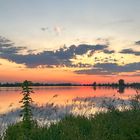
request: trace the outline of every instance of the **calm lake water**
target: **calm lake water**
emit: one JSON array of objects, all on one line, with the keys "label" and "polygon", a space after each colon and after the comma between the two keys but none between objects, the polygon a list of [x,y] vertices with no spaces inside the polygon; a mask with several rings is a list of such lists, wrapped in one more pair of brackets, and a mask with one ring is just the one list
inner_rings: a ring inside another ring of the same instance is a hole
[{"label": "calm lake water", "polygon": [[[131,98],[135,93],[136,95],[136,90],[131,88],[127,89],[124,90],[124,93],[120,93],[119,94],[118,89],[106,88],[101,88],[97,87],[96,89],[92,87],[88,87],[84,86],[86,87],[33,87],[34,92],[31,96],[35,104],[39,105],[37,106],[42,106],[46,104],[47,103],[53,103],[57,105],[63,105],[67,104],[72,103],[72,101],[77,99],[92,98],[112,97],[119,98],[126,100],[129,98]],[[17,109],[22,105],[18,102],[22,99],[21,88],[9,87],[8,88],[0,87],[0,114],[5,113],[14,109]]]}]

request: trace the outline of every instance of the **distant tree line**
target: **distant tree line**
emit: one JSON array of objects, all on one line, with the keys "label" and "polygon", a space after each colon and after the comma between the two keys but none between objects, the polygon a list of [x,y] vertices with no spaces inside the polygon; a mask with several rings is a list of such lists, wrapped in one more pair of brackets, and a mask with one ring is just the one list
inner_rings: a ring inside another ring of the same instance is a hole
[{"label": "distant tree line", "polygon": [[[122,79],[121,79],[116,83],[98,83],[94,82],[91,84],[83,84],[67,83],[32,83],[31,86],[91,86],[98,87],[96,86],[101,87],[105,87],[120,88],[130,88],[128,87],[133,88],[139,89],[140,87],[140,83],[136,82],[130,83],[124,83],[126,82]],[[0,87],[19,87],[23,84],[21,83],[10,83],[6,82],[8,83],[0,83]]]},{"label": "distant tree line", "polygon": [[121,79],[117,82],[119,83],[98,83],[98,85],[95,81],[92,85],[94,86],[98,86],[111,87],[117,88],[120,87],[125,87],[136,88],[140,88],[140,83],[135,82],[133,83],[124,83],[126,82],[122,79]]},{"label": "distant tree line", "polygon": [[[64,83],[32,83],[31,86],[77,86],[75,85],[79,86],[80,84]],[[0,87],[21,87],[22,83],[10,83],[6,82],[8,83],[0,83]]]}]

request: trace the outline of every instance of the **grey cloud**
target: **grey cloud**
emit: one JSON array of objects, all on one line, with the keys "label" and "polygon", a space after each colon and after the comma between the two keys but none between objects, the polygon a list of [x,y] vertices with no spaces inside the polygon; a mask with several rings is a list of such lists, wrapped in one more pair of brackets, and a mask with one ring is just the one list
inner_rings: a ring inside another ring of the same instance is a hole
[{"label": "grey cloud", "polygon": [[83,45],[79,45],[78,47],[75,47],[75,54],[80,55],[82,55],[88,52],[89,51],[96,51],[103,50],[109,46],[103,45],[89,45],[81,44]]},{"label": "grey cloud", "polygon": [[58,26],[54,26],[56,27],[43,27],[39,28],[42,29],[40,30],[44,32],[49,31],[51,33],[55,33],[56,35],[60,35],[65,29],[65,28]]},{"label": "grey cloud", "polygon": [[124,49],[119,53],[129,54],[140,55],[140,52],[139,51],[135,51],[132,49]]},{"label": "grey cloud", "polygon": [[95,75],[112,75],[117,74],[121,72],[134,72],[138,70],[140,70],[140,62],[138,63],[133,63],[127,64],[123,66],[120,66],[115,63],[99,63],[95,65],[94,66],[94,67],[90,69],[87,69],[75,71],[75,73],[80,74]]},{"label": "grey cloud", "polygon": [[140,45],[140,41],[136,41],[135,44],[136,45]]},{"label": "grey cloud", "polygon": [[46,31],[50,29],[47,27],[42,27],[41,29],[42,31]]},{"label": "grey cloud", "polygon": [[104,71],[100,69],[93,69],[95,68],[91,69],[93,68],[89,69],[79,70],[75,71],[75,73],[80,74],[93,75],[110,75],[110,72]]},{"label": "grey cloud", "polygon": [[[36,54],[32,53],[33,52],[26,49],[28,48],[17,46],[12,42],[6,38],[0,37],[0,58],[3,58],[16,63],[19,64],[24,64],[28,67],[36,67],[41,65],[43,67],[65,66],[70,67],[77,67],[86,68],[83,70],[79,70],[74,72],[79,74],[100,75],[112,75],[117,74],[121,72],[134,72],[138,70],[140,70],[140,62],[138,63],[133,63],[122,66],[120,66],[115,63],[108,63],[108,59],[109,60],[113,58],[105,58],[104,60],[105,62],[101,64],[102,63],[98,63],[93,66],[88,64],[84,64],[80,63],[76,64],[72,64],[71,60],[73,57],[74,59],[76,55],[83,55],[89,52],[92,53],[89,55],[95,55],[93,54],[97,51],[101,51],[105,53],[110,54],[114,53],[114,51],[110,50],[108,50],[108,46],[104,45],[93,45],[81,44],[77,46],[76,45],[72,45],[68,47],[63,46],[65,47],[59,49],[55,51],[44,51],[40,53]],[[125,53],[129,54],[140,55],[140,52],[137,52],[131,49],[126,49],[121,51],[121,53]],[[30,53],[25,55],[24,55],[18,52],[25,50]],[[100,59],[96,57],[95,56],[95,61],[99,61]],[[114,62],[118,61],[114,59]]]},{"label": "grey cloud", "polygon": [[112,54],[116,52],[113,50],[104,49],[103,52],[107,54]]},{"label": "grey cloud", "polygon": [[5,38],[0,36],[0,55],[10,54],[13,55],[11,54],[16,54],[20,52],[22,50],[26,49],[26,47],[18,47],[14,45],[14,43],[9,40]]},{"label": "grey cloud", "polygon": [[127,64],[123,66],[120,66],[115,63],[110,63],[96,64],[95,67],[99,68],[106,71],[113,72],[113,73],[116,72],[130,72],[138,70],[140,70],[140,62],[138,63],[133,63]]},{"label": "grey cloud", "polygon": [[[19,64],[24,64],[28,67],[36,67],[40,65],[53,66],[60,66],[58,65],[67,66],[69,67],[73,66],[73,65],[70,59],[74,58],[77,55],[82,55],[88,52],[89,51],[97,51],[106,49],[109,46],[103,45],[92,45],[82,44],[77,46],[73,45],[72,45],[69,47],[68,48],[66,47],[61,48],[55,51],[44,51],[40,53],[36,54],[29,54],[25,55],[19,54],[19,50],[20,51],[26,48],[22,47],[16,47],[10,40],[6,40],[6,39],[1,37],[0,42],[0,58],[9,59],[7,60],[15,62]],[[81,64],[76,65],[82,67],[84,66]]]}]

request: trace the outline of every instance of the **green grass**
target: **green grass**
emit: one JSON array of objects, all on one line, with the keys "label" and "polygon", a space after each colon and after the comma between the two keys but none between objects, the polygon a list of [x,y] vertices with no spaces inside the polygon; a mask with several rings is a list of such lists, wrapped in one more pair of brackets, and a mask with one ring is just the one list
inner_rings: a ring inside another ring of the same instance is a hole
[{"label": "green grass", "polygon": [[[140,140],[140,110],[127,110],[123,112],[117,111],[110,111],[106,113],[100,113],[95,115],[95,117],[87,118],[82,116],[78,116],[76,117],[71,115],[66,117],[62,120],[56,124],[52,124],[49,128],[46,126],[42,127],[33,127],[30,132],[30,136],[29,140]],[[6,131],[4,140],[25,140],[24,137],[22,125],[22,122],[15,125],[10,125]]]}]

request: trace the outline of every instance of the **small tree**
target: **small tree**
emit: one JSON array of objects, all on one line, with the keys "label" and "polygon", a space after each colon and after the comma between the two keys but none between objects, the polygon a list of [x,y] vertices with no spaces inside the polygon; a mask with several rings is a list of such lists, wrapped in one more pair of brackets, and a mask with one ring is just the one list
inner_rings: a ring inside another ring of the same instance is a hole
[{"label": "small tree", "polygon": [[120,86],[125,86],[125,83],[123,79],[121,79],[118,81],[119,85]]},{"label": "small tree", "polygon": [[21,107],[22,109],[23,123],[24,134],[25,140],[29,140],[30,138],[29,139],[30,133],[30,131],[32,127],[33,123],[32,114],[31,107],[31,103],[33,102],[31,97],[30,96],[31,93],[33,93],[33,91],[31,87],[29,87],[31,84],[31,82],[26,80],[22,83],[22,91],[23,97],[21,101],[20,101],[23,105]]}]

